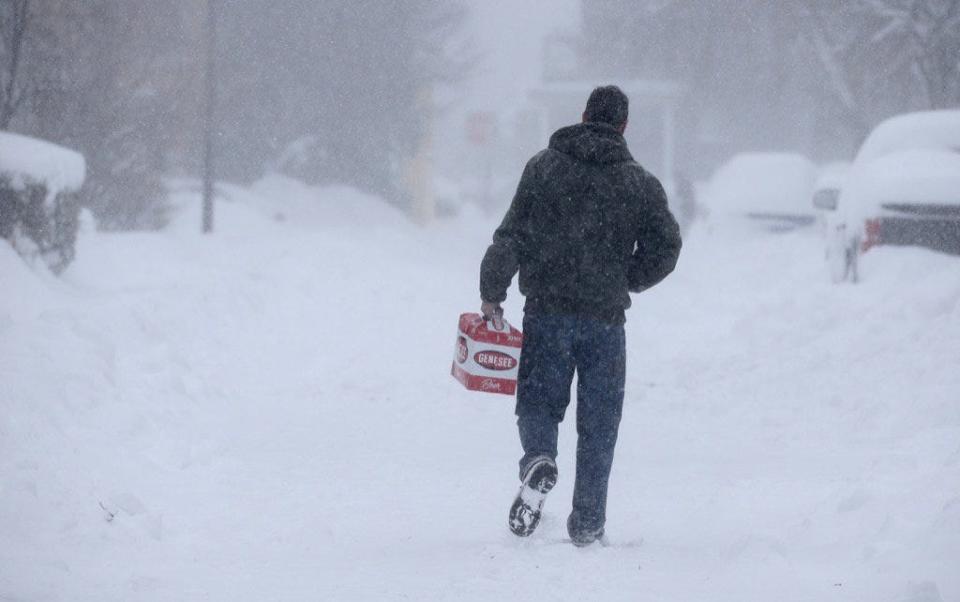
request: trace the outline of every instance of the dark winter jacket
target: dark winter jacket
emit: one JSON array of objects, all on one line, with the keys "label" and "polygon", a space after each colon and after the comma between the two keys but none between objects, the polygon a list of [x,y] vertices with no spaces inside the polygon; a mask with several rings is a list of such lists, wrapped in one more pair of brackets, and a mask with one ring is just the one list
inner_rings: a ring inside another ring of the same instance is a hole
[{"label": "dark winter jacket", "polygon": [[656,285],[675,269],[681,245],[678,225],[668,208],[665,192],[659,181],[634,161],[620,132],[603,123],[585,123],[562,128],[552,136],[548,147],[529,160],[511,205],[483,259],[480,280],[481,298],[490,302],[503,302],[514,274],[520,269],[519,290],[527,297],[526,310],[589,314],[616,323],[624,322],[624,312],[631,304],[629,292],[639,292]]}]

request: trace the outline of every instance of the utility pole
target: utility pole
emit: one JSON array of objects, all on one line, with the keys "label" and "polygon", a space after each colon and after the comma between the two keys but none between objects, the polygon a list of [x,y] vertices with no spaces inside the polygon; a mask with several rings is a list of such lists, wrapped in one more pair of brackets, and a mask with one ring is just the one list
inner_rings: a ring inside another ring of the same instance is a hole
[{"label": "utility pole", "polygon": [[209,234],[213,229],[214,207],[214,150],[216,87],[216,69],[217,7],[218,0],[207,0],[206,32],[205,49],[206,58],[205,75],[205,106],[204,129],[203,172],[203,192],[202,231]]}]

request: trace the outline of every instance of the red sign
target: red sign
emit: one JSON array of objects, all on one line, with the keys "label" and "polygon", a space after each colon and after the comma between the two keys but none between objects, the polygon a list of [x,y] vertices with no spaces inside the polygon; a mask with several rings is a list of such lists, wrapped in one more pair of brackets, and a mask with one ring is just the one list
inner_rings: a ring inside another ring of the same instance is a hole
[{"label": "red sign", "polygon": [[475,354],[474,358],[477,364],[487,369],[500,371],[513,369],[517,364],[517,360],[507,354],[497,351],[491,351],[481,351]]}]

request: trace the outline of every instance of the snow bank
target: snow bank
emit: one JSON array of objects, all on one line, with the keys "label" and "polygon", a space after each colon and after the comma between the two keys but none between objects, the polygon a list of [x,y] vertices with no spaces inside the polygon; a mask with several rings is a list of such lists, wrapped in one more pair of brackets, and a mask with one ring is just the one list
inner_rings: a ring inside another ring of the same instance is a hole
[{"label": "snow bank", "polygon": [[873,130],[859,150],[855,162],[857,164],[864,164],[891,152],[910,149],[923,149],[960,152],[960,110],[942,110],[910,113],[896,116],[884,121]]},{"label": "snow bank", "polygon": [[[271,174],[257,181],[248,188],[219,182],[216,188],[215,229],[227,233],[248,233],[263,229],[270,233],[277,228],[316,233],[322,231],[365,231],[391,237],[399,233],[410,236],[416,228],[402,211],[379,198],[348,186],[312,186],[280,174]],[[185,233],[196,231],[200,222],[201,201],[200,184],[197,180],[171,180],[172,230]]]},{"label": "snow bank", "polygon": [[808,215],[813,213],[811,205],[816,173],[814,165],[802,155],[786,153],[746,153],[737,155],[718,169],[711,179],[705,191],[705,202],[711,211],[736,214],[759,213],[791,215]]},{"label": "snow bank", "polygon": [[262,200],[257,204],[259,209],[278,218],[308,228],[375,228],[412,226],[404,213],[382,199],[347,186],[310,186],[279,174],[271,174],[254,183],[250,190]]},{"label": "snow bank", "polygon": [[76,191],[83,185],[86,172],[85,160],[81,154],[46,141],[7,132],[0,132],[0,175],[7,177],[15,188],[21,187],[28,183],[38,183],[46,185],[49,195],[55,196],[62,191]]}]

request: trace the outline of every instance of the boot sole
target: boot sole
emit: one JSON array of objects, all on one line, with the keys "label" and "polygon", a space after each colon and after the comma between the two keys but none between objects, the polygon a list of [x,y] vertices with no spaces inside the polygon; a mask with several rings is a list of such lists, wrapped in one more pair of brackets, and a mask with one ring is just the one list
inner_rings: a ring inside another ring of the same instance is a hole
[{"label": "boot sole", "polygon": [[511,532],[520,537],[527,537],[535,531],[541,519],[542,511],[547,495],[555,485],[557,480],[557,473],[556,466],[548,462],[542,462],[533,467],[522,485],[510,509],[508,524]]}]

